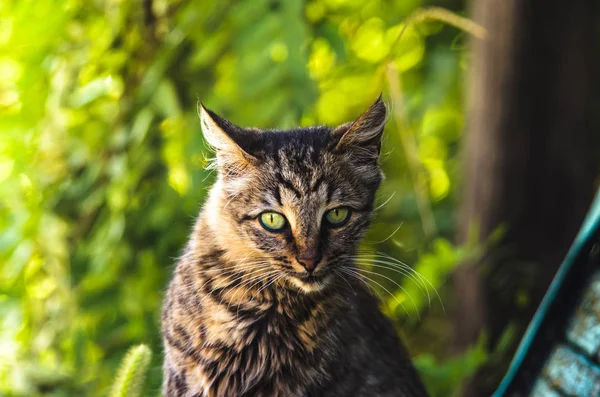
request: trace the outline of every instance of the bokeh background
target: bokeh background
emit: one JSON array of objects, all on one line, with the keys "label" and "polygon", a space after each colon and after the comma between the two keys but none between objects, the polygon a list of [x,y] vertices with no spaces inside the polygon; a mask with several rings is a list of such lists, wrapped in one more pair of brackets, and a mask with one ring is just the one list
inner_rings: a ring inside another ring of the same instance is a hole
[{"label": "bokeh background", "polygon": [[591,0],[556,6],[545,1],[379,0],[3,0],[0,7],[0,396],[102,396],[108,393],[120,361],[131,346],[145,342],[154,353],[143,395],[160,395],[162,349],[159,332],[160,302],[174,265],[214,177],[203,168],[212,154],[205,146],[196,113],[198,100],[240,126],[285,127],[345,123],[362,113],[382,91],[392,113],[386,131],[382,163],[387,177],[380,191],[373,225],[364,247],[383,252],[413,267],[428,282],[418,283],[391,270],[370,266],[374,289],[382,297],[382,307],[404,337],[432,396],[488,395],[500,379],[523,330],[581,222],[598,182],[598,85],[595,78],[600,20]]}]

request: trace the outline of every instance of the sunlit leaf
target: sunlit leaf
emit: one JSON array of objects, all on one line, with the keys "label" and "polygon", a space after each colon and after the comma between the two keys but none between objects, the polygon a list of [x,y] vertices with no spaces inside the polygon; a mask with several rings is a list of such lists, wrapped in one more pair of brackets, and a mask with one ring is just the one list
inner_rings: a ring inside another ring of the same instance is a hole
[{"label": "sunlit leaf", "polygon": [[390,44],[389,40],[386,40],[385,24],[381,18],[372,18],[365,22],[358,30],[352,39],[352,48],[359,58],[368,62],[376,63],[385,58],[390,50]]}]

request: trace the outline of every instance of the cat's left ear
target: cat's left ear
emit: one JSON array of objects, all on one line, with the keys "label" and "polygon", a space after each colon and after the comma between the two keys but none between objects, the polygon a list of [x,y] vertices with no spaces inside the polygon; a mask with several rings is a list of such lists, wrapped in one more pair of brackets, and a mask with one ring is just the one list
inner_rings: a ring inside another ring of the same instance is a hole
[{"label": "cat's left ear", "polygon": [[386,121],[386,107],[381,94],[374,104],[355,121],[338,126],[332,133],[332,137],[337,140],[334,151],[349,151],[356,149],[357,153],[361,153],[367,156],[377,158],[379,155],[381,145],[381,141]]},{"label": "cat's left ear", "polygon": [[250,152],[253,142],[256,137],[257,132],[239,127],[213,112],[200,103],[198,107],[202,130],[207,143],[215,149],[217,156],[217,163],[220,168],[226,165],[232,165],[243,166],[257,160]]}]

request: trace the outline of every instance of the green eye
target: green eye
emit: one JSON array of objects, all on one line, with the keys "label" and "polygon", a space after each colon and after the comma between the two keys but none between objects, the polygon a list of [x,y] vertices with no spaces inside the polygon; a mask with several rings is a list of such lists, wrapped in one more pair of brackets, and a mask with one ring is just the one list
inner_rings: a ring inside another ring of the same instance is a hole
[{"label": "green eye", "polygon": [[275,232],[280,231],[285,227],[286,223],[286,218],[281,214],[274,212],[265,212],[259,215],[259,221],[262,226],[267,230],[271,232]]},{"label": "green eye", "polygon": [[350,217],[350,209],[343,207],[339,207],[330,210],[325,213],[325,217],[328,223],[333,226],[341,226],[347,222]]}]

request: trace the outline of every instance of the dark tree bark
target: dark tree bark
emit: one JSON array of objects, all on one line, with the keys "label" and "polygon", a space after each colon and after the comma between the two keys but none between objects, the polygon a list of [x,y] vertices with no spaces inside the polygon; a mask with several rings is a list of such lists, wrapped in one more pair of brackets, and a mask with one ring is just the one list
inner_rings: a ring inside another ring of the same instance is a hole
[{"label": "dark tree bark", "polygon": [[[457,302],[455,342],[459,352],[474,343],[482,329],[487,329],[492,347],[510,322],[516,322],[521,333],[538,304],[575,235],[593,197],[600,159],[599,131],[595,116],[598,112],[596,75],[600,73],[595,57],[598,15],[595,0],[556,1],[540,0],[475,0],[474,19],[488,30],[488,39],[473,41],[473,61],[471,66],[468,111],[469,121],[463,144],[464,181],[459,219],[459,242],[466,243],[470,231],[479,229],[479,242],[485,241],[498,226],[505,225],[506,233],[500,242],[491,248],[480,262],[463,264],[457,271],[454,279]],[[467,395],[479,396],[488,395],[495,385],[491,382],[485,386],[481,373],[468,388]]]}]

